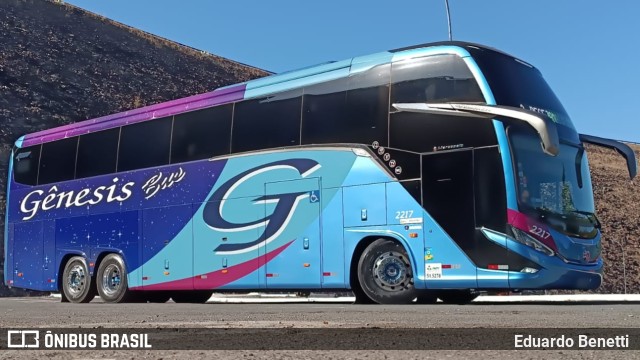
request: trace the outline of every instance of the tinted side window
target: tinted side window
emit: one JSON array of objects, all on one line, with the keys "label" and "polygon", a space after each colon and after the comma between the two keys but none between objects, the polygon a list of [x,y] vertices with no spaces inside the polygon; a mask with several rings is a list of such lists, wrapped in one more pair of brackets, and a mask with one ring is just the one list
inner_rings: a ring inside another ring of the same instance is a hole
[{"label": "tinted side window", "polygon": [[461,148],[488,146],[497,144],[494,127],[492,121],[478,118],[471,118],[403,112],[391,113],[390,142],[390,147],[418,152],[428,152]]},{"label": "tinted side window", "polygon": [[232,153],[278,147],[300,145],[300,115],[302,103],[301,89],[273,95],[267,98],[251,100],[236,103],[234,112],[232,137]]},{"label": "tinted side window", "polygon": [[390,64],[384,64],[361,73],[355,74],[346,79],[341,79],[328,83],[311,86],[305,89],[305,97],[303,113],[303,123],[302,140],[303,144],[343,143],[350,143],[371,144],[375,141],[386,146],[387,142],[388,126]]},{"label": "tinted side window", "polygon": [[337,80],[310,86],[304,89],[304,93],[302,131],[302,145],[313,144],[338,143],[346,136],[340,133],[340,129],[347,120],[347,91],[348,86],[346,77]]},{"label": "tinted side window", "polygon": [[172,117],[148,121],[122,127],[118,160],[118,171],[124,171],[168,164],[170,153],[170,142],[172,123]]},{"label": "tinted side window", "polygon": [[41,145],[36,145],[31,147],[16,149],[13,164],[14,180],[19,183],[29,185],[37,185],[37,179],[40,156],[41,149]]},{"label": "tinted side window", "polygon": [[173,129],[171,153],[171,163],[174,163],[198,160],[220,155],[228,154],[230,150],[231,124],[233,108],[233,104],[225,105],[178,115],[175,116]]},{"label": "tinted side window", "polygon": [[389,88],[391,64],[384,64],[362,73],[356,74],[349,78],[349,89],[347,93],[347,121],[338,131],[345,136],[344,141],[365,144],[372,144],[375,140],[380,144],[387,144],[389,111]]},{"label": "tinted side window", "polygon": [[[394,63],[392,70],[391,103],[432,102],[460,101],[473,102],[484,102],[483,96],[470,71],[462,59],[454,55],[440,55],[407,60]],[[492,122],[484,119],[402,112],[396,112],[392,111],[390,122],[390,135],[389,146],[419,152],[427,152],[450,149],[493,145],[497,143]]]},{"label": "tinted side window", "polygon": [[79,136],[78,152],[76,170],[76,178],[82,178],[112,173],[116,171],[116,165],[118,150],[118,144],[120,132],[120,127]]},{"label": "tinted side window", "polygon": [[392,74],[392,90],[391,97],[392,103],[449,101],[484,102],[484,98],[472,74],[462,59],[455,55],[439,55],[410,59],[393,63]]},{"label": "tinted side window", "polygon": [[79,138],[75,137],[43,144],[38,179],[38,184],[44,184],[61,181],[69,180],[74,178],[75,172],[76,151]]}]

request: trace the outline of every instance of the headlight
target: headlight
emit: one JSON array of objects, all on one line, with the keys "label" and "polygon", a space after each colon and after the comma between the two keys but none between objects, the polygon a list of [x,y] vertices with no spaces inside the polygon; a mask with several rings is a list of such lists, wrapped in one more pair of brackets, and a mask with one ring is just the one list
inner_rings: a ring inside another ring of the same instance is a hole
[{"label": "headlight", "polygon": [[549,256],[554,256],[555,252],[547,246],[541,242],[520,229],[511,226],[512,231],[514,235],[514,240],[522,244],[530,247]]}]

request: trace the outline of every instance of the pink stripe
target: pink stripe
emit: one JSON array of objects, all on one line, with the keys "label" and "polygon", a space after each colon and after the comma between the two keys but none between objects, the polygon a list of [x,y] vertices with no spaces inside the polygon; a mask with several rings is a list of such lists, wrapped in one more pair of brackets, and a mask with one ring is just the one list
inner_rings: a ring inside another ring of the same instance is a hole
[{"label": "pink stripe", "polygon": [[[264,256],[260,256],[246,262],[223,269],[189,278],[181,279],[168,282],[131,288],[133,290],[183,290],[192,289],[195,283],[195,289],[215,289],[221,287],[248,275],[263,266],[274,258],[287,248],[294,240],[268,253]],[[206,275],[206,278],[202,279],[201,275]]]},{"label": "pink stripe", "polygon": [[[526,215],[517,211],[508,208],[508,223],[516,228],[521,230],[525,232],[529,235],[540,241],[556,252],[558,251],[557,246],[551,234],[547,225],[543,224],[532,219]],[[542,236],[537,232],[533,230],[540,229],[548,234],[548,236]]]}]

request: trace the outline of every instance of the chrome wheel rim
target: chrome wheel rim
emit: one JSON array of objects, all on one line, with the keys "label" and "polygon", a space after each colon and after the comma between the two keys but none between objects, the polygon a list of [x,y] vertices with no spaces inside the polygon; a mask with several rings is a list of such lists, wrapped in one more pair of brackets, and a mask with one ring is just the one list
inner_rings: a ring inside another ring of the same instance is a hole
[{"label": "chrome wheel rim", "polygon": [[121,272],[119,267],[114,264],[109,264],[105,269],[102,275],[102,281],[101,288],[103,293],[108,296],[112,296],[117,293],[120,288],[121,284]]},{"label": "chrome wheel rim", "polygon": [[76,297],[83,293],[86,285],[86,272],[84,267],[79,264],[75,264],[70,270],[68,274],[67,281],[67,288],[69,292],[72,297]]},{"label": "chrome wheel rim", "polygon": [[372,270],[375,283],[381,288],[393,292],[403,291],[412,285],[412,274],[409,262],[405,255],[398,252],[393,251],[383,253],[376,259]]}]

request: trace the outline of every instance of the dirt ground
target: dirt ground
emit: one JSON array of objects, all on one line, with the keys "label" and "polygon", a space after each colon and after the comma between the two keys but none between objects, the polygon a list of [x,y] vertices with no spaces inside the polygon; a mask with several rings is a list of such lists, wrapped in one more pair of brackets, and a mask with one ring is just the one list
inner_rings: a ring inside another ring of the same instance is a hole
[{"label": "dirt ground", "polygon": [[[603,243],[602,247],[605,266],[603,285],[594,292],[603,293],[625,293],[625,281],[626,283],[626,293],[640,293],[640,180],[630,181],[625,161],[619,154],[612,150],[589,146],[588,155],[592,176],[593,188],[598,218],[602,222]],[[632,145],[636,153],[636,157],[640,160],[640,146]]]}]

